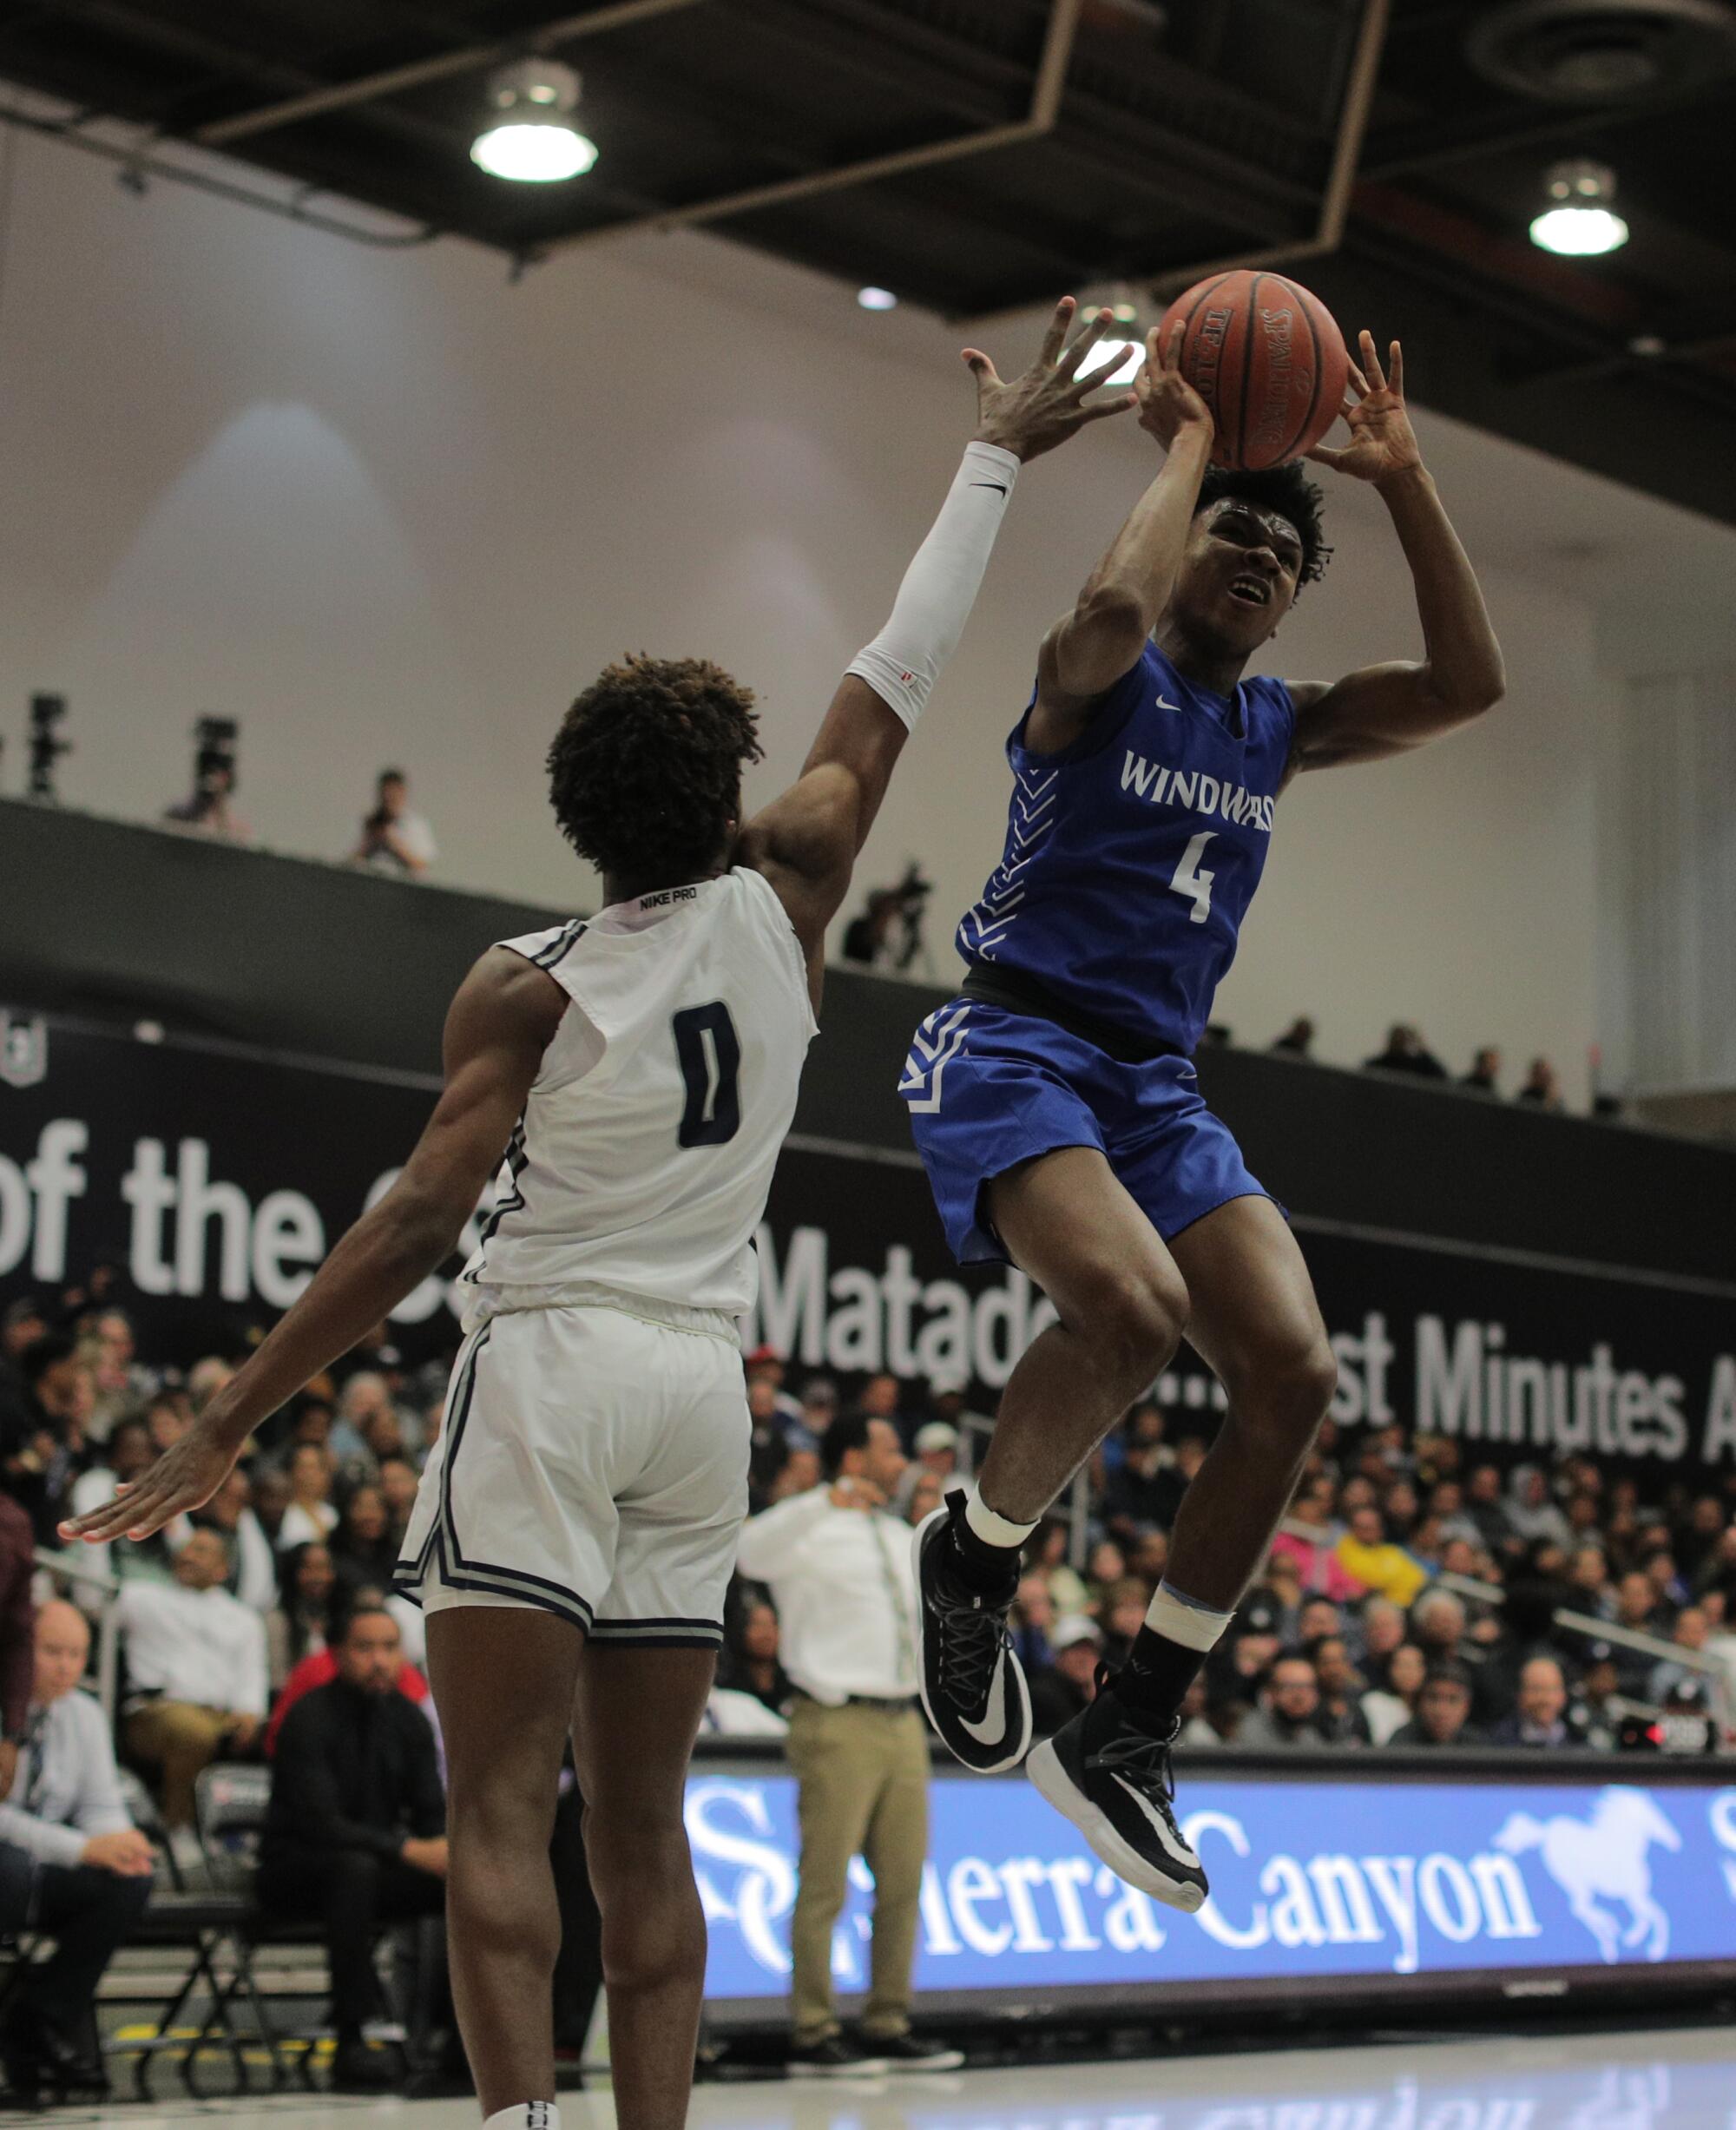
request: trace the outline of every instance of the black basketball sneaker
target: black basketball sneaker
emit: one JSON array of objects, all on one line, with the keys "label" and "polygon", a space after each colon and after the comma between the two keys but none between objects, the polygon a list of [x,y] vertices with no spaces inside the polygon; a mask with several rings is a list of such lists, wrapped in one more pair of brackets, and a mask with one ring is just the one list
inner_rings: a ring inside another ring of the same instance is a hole
[{"label": "black basketball sneaker", "polygon": [[1016,1568],[1009,1571],[1003,1588],[986,1591],[976,1587],[960,1556],[956,1528],[964,1515],[966,1496],[957,1489],[916,1528],[913,1549],[918,1593],[917,1635],[921,1699],[934,1730],[958,1760],[976,1772],[995,1773],[1016,1766],[1029,1749],[1033,1727],[1029,1692],[1022,1666],[1011,1647],[1006,1623],[1019,1583]]},{"label": "black basketball sneaker", "polygon": [[1167,1904],[1192,1914],[1203,1906],[1209,1887],[1199,1858],[1177,1826],[1173,1809],[1174,1786],[1169,1760],[1180,1719],[1160,1736],[1140,1728],[1121,1711],[1100,1667],[1099,1699],[1035,1749],[1028,1764],[1029,1777],[1046,1799],[1080,1830],[1096,1855],[1122,1880]]}]

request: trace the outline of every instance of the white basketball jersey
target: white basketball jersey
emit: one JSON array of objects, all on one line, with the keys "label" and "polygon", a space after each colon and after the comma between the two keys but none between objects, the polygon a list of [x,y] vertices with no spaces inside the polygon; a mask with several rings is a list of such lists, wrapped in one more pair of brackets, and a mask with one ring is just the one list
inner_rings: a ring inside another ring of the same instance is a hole
[{"label": "white basketball jersey", "polygon": [[805,1054],[816,1031],[803,953],[783,904],[762,874],[737,868],[713,880],[661,891],[606,909],[598,917],[502,943],[546,971],[573,1001],[548,1048],[508,1152],[499,1198],[463,1279],[467,1315],[553,1301],[576,1283],[740,1316],[758,1292],[753,1237],[763,1214],[776,1158],[792,1120]]}]

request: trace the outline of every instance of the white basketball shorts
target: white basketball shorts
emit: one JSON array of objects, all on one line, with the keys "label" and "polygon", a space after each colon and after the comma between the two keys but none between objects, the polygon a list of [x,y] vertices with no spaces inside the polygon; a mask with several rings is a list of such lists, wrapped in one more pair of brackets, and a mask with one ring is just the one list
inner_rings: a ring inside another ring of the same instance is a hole
[{"label": "white basketball shorts", "polygon": [[431,1612],[466,1604],[536,1607],[570,1620],[599,1643],[718,1647],[726,1593],[746,1509],[750,1433],[740,1351],[733,1320],[720,1313],[623,1297],[604,1305],[516,1309],[490,1317],[467,1337],[455,1364],[440,1437],[428,1461],[397,1571],[397,1588]]}]

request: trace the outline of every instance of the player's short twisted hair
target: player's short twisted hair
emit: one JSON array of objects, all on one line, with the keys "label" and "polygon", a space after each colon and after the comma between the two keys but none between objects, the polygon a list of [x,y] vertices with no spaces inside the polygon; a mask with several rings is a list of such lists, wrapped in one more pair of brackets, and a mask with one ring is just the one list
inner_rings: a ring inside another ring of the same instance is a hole
[{"label": "player's short twisted hair", "polygon": [[728,822],[739,813],[742,768],[762,757],[753,694],[710,661],[652,659],[641,653],[608,666],[571,705],[548,753],[551,803],[561,828],[575,850],[606,873],[646,882],[678,882],[702,872],[719,859]]},{"label": "player's short twisted hair", "polygon": [[1195,515],[1223,498],[1232,497],[1282,516],[1295,529],[1302,544],[1303,558],[1298,587],[1320,580],[1333,549],[1324,541],[1323,495],[1319,486],[1307,477],[1302,461],[1292,461],[1272,469],[1248,470],[1208,466],[1202,482]]}]

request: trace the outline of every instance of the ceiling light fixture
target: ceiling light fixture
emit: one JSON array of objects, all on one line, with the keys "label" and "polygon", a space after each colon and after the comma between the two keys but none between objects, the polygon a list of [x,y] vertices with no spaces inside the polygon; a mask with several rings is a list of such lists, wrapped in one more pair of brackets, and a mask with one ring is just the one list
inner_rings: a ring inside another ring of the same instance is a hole
[{"label": "ceiling light fixture", "polygon": [[857,302],[860,307],[871,312],[887,312],[898,307],[898,299],[895,293],[879,286],[869,286],[859,288],[857,293]]},{"label": "ceiling light fixture", "polygon": [[471,160],[488,174],[511,181],[541,183],[565,181],[589,171],[597,160],[598,148],[574,123],[570,115],[579,102],[582,79],[576,71],[555,60],[529,59],[500,69],[490,78],[487,93],[489,120],[470,147]]},{"label": "ceiling light fixture", "polygon": [[1628,241],[1628,224],[1612,209],[1615,189],[1614,174],[1605,165],[1584,159],[1557,163],[1546,174],[1546,194],[1549,205],[1531,221],[1529,232],[1533,242],[1549,252],[1569,257],[1597,256],[1613,252]]}]

